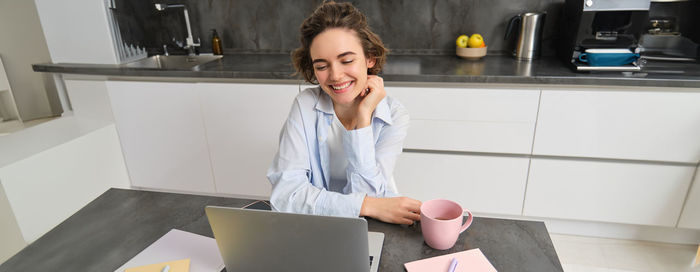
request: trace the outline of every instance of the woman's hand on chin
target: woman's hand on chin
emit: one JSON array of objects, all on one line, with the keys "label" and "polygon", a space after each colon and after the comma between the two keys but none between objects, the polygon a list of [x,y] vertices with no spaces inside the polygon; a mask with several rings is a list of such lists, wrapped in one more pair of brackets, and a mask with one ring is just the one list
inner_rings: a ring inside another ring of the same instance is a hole
[{"label": "woman's hand on chin", "polygon": [[374,218],[381,221],[389,223],[410,225],[416,221],[420,221],[420,210],[421,202],[417,200],[406,197],[380,198],[377,198],[365,196],[361,209],[360,216],[366,216]]},{"label": "woman's hand on chin", "polygon": [[361,92],[359,96],[360,102],[358,106],[358,121],[357,128],[361,128],[369,126],[371,123],[372,114],[381,100],[386,96],[386,92],[384,88],[383,80],[381,77],[374,75],[368,75],[367,86],[364,91]]}]

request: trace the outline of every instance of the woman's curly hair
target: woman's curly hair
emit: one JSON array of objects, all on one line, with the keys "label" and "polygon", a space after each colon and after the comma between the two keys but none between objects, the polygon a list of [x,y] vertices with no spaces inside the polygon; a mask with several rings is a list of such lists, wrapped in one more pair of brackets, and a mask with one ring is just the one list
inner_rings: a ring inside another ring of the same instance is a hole
[{"label": "woman's curly hair", "polygon": [[300,38],[301,46],[292,52],[292,61],[296,70],[296,74],[301,74],[307,82],[314,84],[318,84],[315,74],[310,54],[310,47],[313,40],[317,35],[330,28],[346,28],[352,30],[357,34],[363,48],[365,57],[369,59],[375,59],[376,63],[372,68],[368,68],[368,74],[375,75],[379,73],[386,61],[386,56],[388,52],[378,35],[371,31],[369,27],[365,16],[350,3],[338,3],[331,1],[322,4],[307,18],[303,22],[300,28]]}]

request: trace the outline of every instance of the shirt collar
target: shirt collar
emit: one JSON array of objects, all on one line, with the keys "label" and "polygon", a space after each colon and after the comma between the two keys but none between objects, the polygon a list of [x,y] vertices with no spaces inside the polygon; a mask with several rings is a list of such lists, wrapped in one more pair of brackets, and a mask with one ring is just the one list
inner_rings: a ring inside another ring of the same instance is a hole
[{"label": "shirt collar", "polygon": [[[384,122],[390,125],[392,124],[391,111],[386,97],[379,102],[373,113],[373,118],[379,118]],[[320,93],[319,98],[315,107],[316,110],[331,115],[335,114],[332,101],[329,95],[324,92],[319,86],[318,88]]]}]

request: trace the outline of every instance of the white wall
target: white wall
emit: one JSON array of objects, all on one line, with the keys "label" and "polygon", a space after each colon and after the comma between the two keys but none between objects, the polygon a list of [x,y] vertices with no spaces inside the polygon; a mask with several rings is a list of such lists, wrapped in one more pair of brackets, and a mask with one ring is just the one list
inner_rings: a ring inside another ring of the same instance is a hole
[{"label": "white wall", "polygon": [[51,60],[35,5],[33,1],[0,1],[0,35],[4,38],[0,39],[0,56],[3,60],[8,78],[13,91],[20,115],[23,120],[28,120],[61,114],[62,110],[56,92],[56,87],[51,76],[44,73],[37,73],[32,70],[31,64],[51,62]]},{"label": "white wall", "polygon": [[[63,117],[7,135],[0,137],[0,181],[6,195],[5,206],[0,198],[0,221],[16,227],[0,227],[0,253],[14,251],[24,243],[31,242],[83,207],[110,187],[129,188],[129,180],[115,127],[104,81],[76,80],[67,79],[66,85],[74,107],[73,115]],[[5,243],[5,239],[14,239],[20,243]]]},{"label": "white wall", "polygon": [[22,236],[6,196],[0,179],[0,241],[3,241],[0,244],[0,264],[16,253],[27,245]]},{"label": "white wall", "polygon": [[0,137],[0,168],[60,145],[114,123],[106,87],[104,81],[78,81],[68,79],[66,83],[68,94],[73,103],[73,115],[59,118]]},{"label": "white wall", "polygon": [[110,125],[69,142],[45,151],[28,158],[6,166],[0,169],[0,178],[9,202],[25,241],[31,242],[38,238],[93,200],[111,187],[120,188],[129,188],[129,181],[117,134],[114,125]]},{"label": "white wall", "polygon": [[84,63],[117,64],[117,60],[109,26],[105,4],[102,0],[71,0],[67,1],[45,0],[35,0],[37,9],[51,57],[53,63]]}]

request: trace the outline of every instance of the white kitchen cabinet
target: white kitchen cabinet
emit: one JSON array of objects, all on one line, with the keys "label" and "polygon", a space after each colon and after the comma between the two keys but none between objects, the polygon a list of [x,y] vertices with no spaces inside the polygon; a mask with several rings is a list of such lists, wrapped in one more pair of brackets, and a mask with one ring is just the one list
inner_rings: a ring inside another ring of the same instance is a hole
[{"label": "white kitchen cabinet", "polygon": [[683,228],[700,229],[700,167],[696,170],[695,179],[689,192],[677,227]]},{"label": "white kitchen cabinet", "polygon": [[299,91],[299,86],[295,84],[263,84],[201,83],[196,85],[201,97],[203,115],[212,162],[212,166],[217,192],[228,194],[268,198],[272,187],[266,177],[266,171],[271,164],[277,150],[280,131],[287,117],[294,99]]},{"label": "white kitchen cabinet", "polygon": [[648,91],[580,90],[575,91],[557,90],[542,91],[542,94],[533,151],[534,155],[545,155],[661,161],[697,163],[700,159],[700,103],[700,92]]},{"label": "white kitchen cabinet", "polygon": [[107,85],[116,124],[132,186],[139,187],[181,191],[214,193],[215,190],[205,131],[202,120],[202,112],[195,83],[134,82],[124,81],[108,81]]},{"label": "white kitchen cabinet", "polygon": [[473,212],[513,215],[521,215],[529,158],[461,155],[419,153],[405,152],[400,155],[394,171],[394,177],[400,194],[424,201],[439,198],[449,199],[457,202]]},{"label": "white kitchen cabinet", "polygon": [[411,123],[404,147],[410,149],[441,150],[505,153],[530,154],[536,119],[539,97],[539,90],[517,89],[492,89],[446,88],[395,87],[386,87],[388,94],[401,102],[407,109],[411,118]]},{"label": "white kitchen cabinet", "polygon": [[683,166],[592,161],[580,161],[533,158],[531,162],[523,215],[539,217],[595,221],[648,225],[667,226],[672,227],[676,225],[687,190],[695,170],[694,166]]}]

